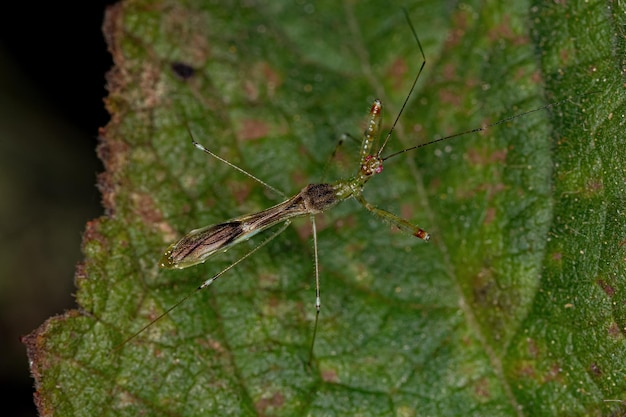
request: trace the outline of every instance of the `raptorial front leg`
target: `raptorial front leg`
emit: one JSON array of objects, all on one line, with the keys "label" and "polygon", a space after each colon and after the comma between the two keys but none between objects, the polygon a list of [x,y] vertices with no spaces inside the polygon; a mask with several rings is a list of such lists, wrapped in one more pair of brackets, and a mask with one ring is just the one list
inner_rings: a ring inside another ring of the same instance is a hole
[{"label": "raptorial front leg", "polygon": [[421,239],[427,242],[430,238],[430,235],[424,230],[402,218],[392,213],[374,206],[365,200],[362,195],[355,195],[356,200],[363,205],[366,209],[385,221],[394,225],[403,232],[408,233]]}]

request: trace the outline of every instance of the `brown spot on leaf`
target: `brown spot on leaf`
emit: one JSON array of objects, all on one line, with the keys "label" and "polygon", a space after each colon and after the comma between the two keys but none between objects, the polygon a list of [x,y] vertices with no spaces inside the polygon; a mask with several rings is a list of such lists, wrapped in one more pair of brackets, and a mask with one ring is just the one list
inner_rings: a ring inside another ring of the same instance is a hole
[{"label": "brown spot on leaf", "polygon": [[282,413],[277,412],[284,404],[285,400],[283,395],[279,393],[275,393],[270,397],[262,398],[255,404],[255,408],[260,416],[266,416],[270,415],[281,414]]},{"label": "brown spot on leaf", "polygon": [[490,208],[487,208],[483,222],[483,224],[487,225],[493,222],[496,217],[497,210],[493,207],[488,207]]},{"label": "brown spot on leaf", "polygon": [[221,353],[225,353],[225,349],[224,348],[220,342],[211,338],[207,336],[206,338],[202,338],[196,339],[196,343],[200,346],[204,348],[210,349],[217,352]]},{"label": "brown spot on leaf", "polygon": [[539,84],[543,83],[543,79],[542,74],[540,71],[534,71],[531,76],[531,79],[534,83]]},{"label": "brown spot on leaf", "polygon": [[228,181],[227,189],[232,193],[234,199],[240,206],[246,202],[252,190],[252,184],[248,182],[234,181]]},{"label": "brown spot on leaf", "polygon": [[321,374],[322,380],[326,382],[337,383],[339,383],[339,379],[338,375],[335,370],[324,370]]},{"label": "brown spot on leaf", "polygon": [[[275,287],[278,283],[278,277],[276,274],[266,273],[260,273],[258,277],[259,284],[261,288],[270,288]],[[270,306],[275,307],[280,304],[280,300],[274,296],[270,296],[268,303]]]},{"label": "brown spot on leaf", "polygon": [[568,141],[567,137],[560,137],[557,141],[557,145],[561,146],[567,143],[568,143]]},{"label": "brown spot on leaf", "polygon": [[133,204],[133,209],[139,216],[145,224],[150,225],[160,222],[163,218],[161,211],[155,206],[154,201],[150,195],[145,193],[139,193],[135,192],[130,194],[131,200]]},{"label": "brown spot on leaf", "polygon": [[492,291],[495,284],[491,272],[488,268],[483,268],[479,273],[475,275],[472,281],[472,286],[473,290],[474,300],[477,304],[484,306],[491,305],[490,301],[492,298]]},{"label": "brown spot on leaf", "polygon": [[246,119],[242,121],[241,126],[237,133],[238,138],[242,140],[252,140],[267,136],[269,132],[269,126],[264,122],[260,120],[250,119]]},{"label": "brown spot on leaf", "polygon": [[[267,302],[266,307],[266,308],[270,307],[267,311],[272,311],[273,314],[276,314],[275,310],[281,305],[281,299],[275,296],[270,296]],[[267,281],[265,284],[261,283],[262,286],[266,288],[272,286],[267,284],[273,282],[271,281],[276,281],[276,279],[271,279],[269,274],[264,274],[264,277],[260,277],[261,279],[265,279]]]},{"label": "brown spot on leaf", "polygon": [[615,290],[610,284],[605,281],[599,278],[596,282],[607,295],[607,296],[611,297],[615,294]]},{"label": "brown spot on leaf", "polygon": [[441,187],[442,182],[440,178],[433,178],[429,184],[429,189],[434,190],[436,190]]},{"label": "brown spot on leaf", "polygon": [[459,44],[461,40],[465,37],[466,30],[468,26],[468,11],[462,10],[457,10],[452,16],[451,20],[453,21],[452,25],[449,27],[453,28],[448,33],[445,44],[446,49],[451,48]]},{"label": "brown spot on leaf", "polygon": [[297,169],[292,172],[290,176],[291,179],[294,184],[307,184],[308,177],[304,171]]},{"label": "brown spot on leaf", "polygon": [[248,77],[244,82],[243,89],[247,99],[252,102],[258,102],[273,98],[276,90],[282,83],[282,79],[279,72],[274,69],[265,61],[254,63],[247,73]]},{"label": "brown spot on leaf", "polygon": [[623,336],[621,331],[617,323],[613,322],[609,325],[608,331],[608,335],[614,339],[617,339],[622,337]]},{"label": "brown spot on leaf", "polygon": [[537,345],[535,340],[531,338],[527,338],[527,347],[529,355],[534,358],[537,358],[539,354],[539,349]]},{"label": "brown spot on leaf", "polygon": [[404,75],[408,72],[408,67],[406,62],[404,58],[399,58],[394,60],[389,68],[386,72],[389,80],[393,80],[393,84],[392,88],[396,91],[400,91],[404,89],[403,83]]},{"label": "brown spot on leaf", "polygon": [[446,81],[452,81],[456,80],[456,73],[457,73],[455,64],[449,63],[444,66],[442,73],[443,75],[443,79]]},{"label": "brown spot on leaf", "polygon": [[443,105],[449,105],[459,107],[461,103],[461,98],[457,91],[443,88],[439,90],[438,96],[439,94],[439,99]]},{"label": "brown spot on leaf", "polygon": [[272,68],[269,64],[265,62],[261,67],[261,71],[267,83],[268,89],[268,96],[271,97],[273,96],[276,89],[282,85],[282,79],[279,73]]},{"label": "brown spot on leaf", "polygon": [[244,82],[244,86],[243,90],[247,99],[250,101],[257,101],[259,96],[259,90],[257,84],[255,83],[251,80],[245,80]]},{"label": "brown spot on leaf", "polygon": [[490,30],[488,34],[490,40],[493,41],[509,40],[515,46],[519,46],[527,44],[529,41],[528,37],[524,35],[520,35],[516,34],[513,30],[513,25],[511,25],[509,16],[504,16],[501,24],[494,27],[494,29]]},{"label": "brown spot on leaf", "polygon": [[525,364],[519,368],[518,374],[521,376],[528,378],[535,378],[536,374],[535,371],[535,367],[529,363]]},{"label": "brown spot on leaf", "polygon": [[547,382],[554,381],[556,382],[563,383],[563,378],[561,374],[562,372],[562,367],[557,363],[553,363],[548,370],[545,376],[545,381]]},{"label": "brown spot on leaf", "polygon": [[356,220],[354,216],[352,215],[348,215],[350,216],[347,216],[337,220],[334,224],[335,229],[337,230],[354,228],[356,224]]},{"label": "brown spot on leaf", "polygon": [[496,163],[498,164],[505,163],[508,152],[508,149],[502,149],[489,152],[485,149],[474,149],[469,150],[466,155],[469,162],[475,165],[487,165]]},{"label": "brown spot on leaf", "polygon": [[[308,219],[305,221],[299,222],[298,226],[296,227],[296,231],[301,241],[305,241],[309,240],[312,236],[312,227],[311,223]],[[315,218],[316,229],[318,233],[325,229],[327,226],[326,218],[322,215],[316,215]]]},{"label": "brown spot on leaf", "polygon": [[585,186],[586,190],[594,193],[600,191],[602,191],[604,187],[602,182],[597,180],[589,180]]},{"label": "brown spot on leaf", "polygon": [[477,396],[482,398],[485,399],[490,398],[490,393],[488,380],[485,378],[481,378],[474,383],[474,392]]}]

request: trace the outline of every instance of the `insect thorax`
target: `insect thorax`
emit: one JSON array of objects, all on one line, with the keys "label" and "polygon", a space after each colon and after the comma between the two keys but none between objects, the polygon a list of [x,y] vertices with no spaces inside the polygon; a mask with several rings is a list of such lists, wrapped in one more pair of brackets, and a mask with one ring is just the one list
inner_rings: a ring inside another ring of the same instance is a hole
[{"label": "insect thorax", "polygon": [[301,190],[300,194],[303,199],[306,206],[312,212],[321,212],[332,206],[338,202],[335,187],[330,184],[310,184]]}]

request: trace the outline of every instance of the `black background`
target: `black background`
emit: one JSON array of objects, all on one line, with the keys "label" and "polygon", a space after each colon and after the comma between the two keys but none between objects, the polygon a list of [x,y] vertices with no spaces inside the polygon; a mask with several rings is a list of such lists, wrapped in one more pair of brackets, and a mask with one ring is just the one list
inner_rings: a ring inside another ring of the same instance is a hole
[{"label": "black background", "polygon": [[0,390],[3,395],[3,415],[20,416],[37,416],[33,400],[33,381],[30,376],[25,348],[19,341],[20,336],[27,334],[40,325],[49,317],[75,307],[73,276],[76,263],[81,262],[80,244],[85,222],[102,214],[99,194],[96,188],[96,175],[103,169],[95,154],[98,129],[109,121],[102,100],[106,96],[105,73],[113,66],[101,31],[105,8],[114,1],[89,2],[13,2],[6,6],[0,16],[0,333]]}]

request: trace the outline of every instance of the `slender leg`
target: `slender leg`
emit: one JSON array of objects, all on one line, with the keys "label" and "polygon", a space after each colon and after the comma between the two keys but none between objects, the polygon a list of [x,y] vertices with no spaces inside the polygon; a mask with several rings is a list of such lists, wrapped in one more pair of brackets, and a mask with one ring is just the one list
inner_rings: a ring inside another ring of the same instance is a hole
[{"label": "slender leg", "polygon": [[114,348],[114,350],[118,350],[144,331],[153,325],[167,315],[176,308],[182,304],[193,295],[197,292],[207,287],[217,280],[221,276],[226,272],[234,267],[257,251],[271,241],[285,230],[290,225],[290,220],[288,219],[273,233],[252,249],[234,262],[201,284],[175,304],[169,308],[155,319],[143,327]]},{"label": "slender leg", "polygon": [[231,167],[243,174],[261,184],[283,198],[287,198],[287,195],[283,192],[274,187],[243,169],[227,160],[214,153],[205,147],[194,140],[191,130],[187,125],[188,132],[192,138],[192,144],[198,149],[206,153],[214,158]]},{"label": "slender leg", "polygon": [[253,254],[272,240],[281,233],[288,227],[291,222],[288,218],[277,230],[259,244],[237,260],[228,266],[212,277],[203,282],[197,289],[198,290],[204,289],[210,285],[226,272],[234,267],[245,259]]},{"label": "slender leg", "polygon": [[413,235],[425,241],[429,241],[430,236],[427,232],[394,214],[374,206],[365,200],[362,195],[355,195],[356,200],[360,203],[368,210],[383,220],[392,224],[399,228],[402,231]]},{"label": "slender leg", "polygon": [[311,344],[309,353],[309,357],[307,363],[310,368],[312,360],[314,346],[317,330],[318,324],[318,320],[321,307],[320,288],[319,270],[318,253],[318,247],[317,238],[315,217],[311,214],[310,218],[312,226],[314,249],[315,282],[316,288],[316,299],[315,303],[316,313],[313,332]]}]

